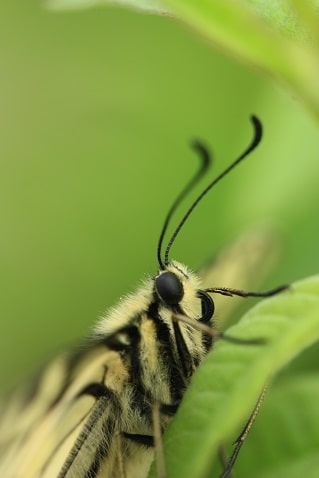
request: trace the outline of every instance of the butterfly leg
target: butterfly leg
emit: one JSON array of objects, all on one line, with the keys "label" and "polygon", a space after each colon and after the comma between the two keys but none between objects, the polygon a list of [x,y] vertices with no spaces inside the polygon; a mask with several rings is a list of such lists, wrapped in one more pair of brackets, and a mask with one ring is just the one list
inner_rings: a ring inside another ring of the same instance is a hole
[{"label": "butterfly leg", "polygon": [[[227,466],[228,462],[228,458],[227,457],[225,448],[223,444],[222,443],[219,447],[218,452],[219,460],[221,464],[223,470],[225,470]],[[228,477],[229,478],[233,478],[232,472],[231,471]]]},{"label": "butterfly leg", "polygon": [[154,440],[155,452],[155,457],[157,469],[158,478],[167,478],[166,468],[165,463],[163,446],[162,433],[161,422],[161,418],[160,403],[157,401],[155,401],[152,411],[153,429]]},{"label": "butterfly leg", "polygon": [[240,434],[237,438],[234,443],[235,446],[233,452],[230,457],[225,467],[223,472],[220,476],[220,478],[231,478],[231,473],[239,453],[244,442],[258,414],[261,405],[264,399],[265,395],[267,391],[268,385],[265,385],[249,418]]},{"label": "butterfly leg", "polygon": [[162,432],[161,418],[162,414],[170,417],[174,415],[177,411],[178,405],[172,405],[162,404],[157,401],[155,401],[152,408],[152,417],[153,435],[146,435],[126,433],[122,433],[122,436],[130,440],[147,447],[154,447],[155,454],[155,458],[157,469],[157,474],[158,478],[167,478],[163,447]]},{"label": "butterfly leg", "polygon": [[118,464],[119,478],[126,478],[126,474],[125,469],[123,456],[122,445],[121,434],[118,432],[117,431],[115,438],[117,446],[117,458]]}]

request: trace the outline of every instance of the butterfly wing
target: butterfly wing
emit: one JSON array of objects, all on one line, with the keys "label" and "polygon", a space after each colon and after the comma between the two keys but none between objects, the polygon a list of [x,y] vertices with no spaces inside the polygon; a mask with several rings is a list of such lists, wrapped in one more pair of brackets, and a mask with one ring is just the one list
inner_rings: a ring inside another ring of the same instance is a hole
[{"label": "butterfly wing", "polygon": [[[139,445],[124,439],[119,430],[129,429],[129,417],[125,410],[125,396],[123,392],[127,382],[128,373],[120,354],[101,345],[95,345],[72,354],[62,355],[50,363],[30,390],[24,396],[18,395],[9,400],[2,414],[0,433],[0,447],[2,459],[0,465],[0,475],[8,478],[55,477],[80,478],[88,476],[103,477],[119,476],[122,447],[126,455],[135,455],[131,450]],[[142,453],[136,454],[137,459],[128,460],[126,467],[128,477],[138,477],[146,475],[143,468],[148,469],[152,457],[149,449],[145,446]],[[110,372],[106,377],[106,366]]]}]

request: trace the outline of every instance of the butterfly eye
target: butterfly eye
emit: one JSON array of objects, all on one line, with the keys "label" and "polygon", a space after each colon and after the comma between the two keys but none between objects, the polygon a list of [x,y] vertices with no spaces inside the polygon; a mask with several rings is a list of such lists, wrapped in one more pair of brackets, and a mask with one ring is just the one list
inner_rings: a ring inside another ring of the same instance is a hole
[{"label": "butterfly eye", "polygon": [[161,298],[164,303],[171,305],[177,305],[181,300],[184,294],[183,286],[181,282],[175,274],[171,272],[165,272],[157,276],[155,280],[155,286],[157,294]]}]

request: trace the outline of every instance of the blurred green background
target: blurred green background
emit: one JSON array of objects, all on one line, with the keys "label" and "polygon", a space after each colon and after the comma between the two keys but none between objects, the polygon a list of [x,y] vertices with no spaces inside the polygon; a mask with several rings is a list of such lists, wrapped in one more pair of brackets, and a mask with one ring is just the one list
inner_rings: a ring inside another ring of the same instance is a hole
[{"label": "blurred green background", "polygon": [[1,284],[0,383],[2,388],[15,381],[62,347],[75,342],[86,334],[99,315],[156,270],[156,245],[163,219],[171,201],[197,165],[197,159],[189,147],[190,138],[201,137],[212,147],[216,156],[215,173],[223,168],[246,147],[251,137],[250,113],[255,113],[263,120],[265,131],[264,140],[258,151],[211,193],[193,215],[172,250],[172,256],[194,268],[250,226],[266,224],[277,232],[281,245],[280,263],[266,285],[288,282],[319,272],[318,229],[319,138],[316,127],[300,104],[283,89],[213,48],[184,25],[168,17],[150,16],[123,9],[108,8],[56,13],[45,10],[39,1],[3,0],[0,4],[0,152],[1,236],[0,256]]}]

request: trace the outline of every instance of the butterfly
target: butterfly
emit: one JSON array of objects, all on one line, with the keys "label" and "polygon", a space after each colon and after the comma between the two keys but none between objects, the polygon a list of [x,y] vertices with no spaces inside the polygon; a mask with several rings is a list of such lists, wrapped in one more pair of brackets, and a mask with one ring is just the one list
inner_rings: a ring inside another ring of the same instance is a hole
[{"label": "butterfly", "polygon": [[[253,139],[245,151],[220,174],[200,193],[176,227],[163,252],[164,237],[177,207],[188,193],[206,173],[211,161],[210,153],[201,141],[194,141],[193,146],[201,159],[199,169],[173,203],[167,215],[158,241],[157,254],[159,270],[134,293],[127,295],[98,322],[89,338],[76,349],[61,354],[51,361],[36,380],[22,393],[13,394],[2,412],[0,430],[0,475],[9,478],[111,478],[146,478],[154,456],[154,447],[161,450],[161,436],[174,416],[190,383],[192,376],[217,339],[222,339],[242,343],[246,342],[217,331],[213,322],[215,306],[213,295],[249,297],[262,297],[274,295],[284,290],[286,285],[260,294],[222,287],[202,288],[200,277],[184,265],[170,258],[171,249],[184,224],[197,205],[210,190],[257,147],[262,137],[262,124],[256,116],[251,116],[254,132]],[[163,460],[159,459],[160,476],[165,476]],[[233,460],[222,476],[229,476],[233,464]],[[237,454],[240,446],[234,449]]]}]

